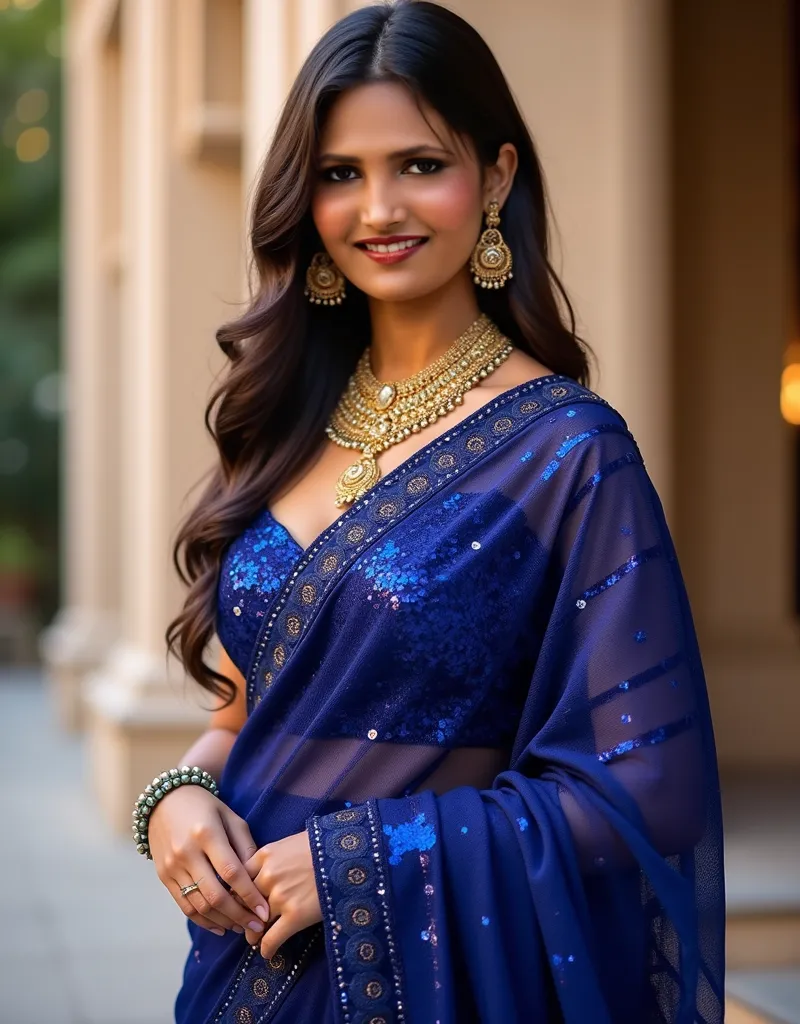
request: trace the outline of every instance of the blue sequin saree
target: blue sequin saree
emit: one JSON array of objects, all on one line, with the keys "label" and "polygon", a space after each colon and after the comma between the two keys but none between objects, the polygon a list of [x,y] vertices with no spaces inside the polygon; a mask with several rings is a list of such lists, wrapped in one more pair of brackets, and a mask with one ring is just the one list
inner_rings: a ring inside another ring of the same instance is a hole
[{"label": "blue sequin saree", "polygon": [[293,937],[269,963],[233,932],[221,938],[190,925],[193,941],[176,1007],[178,1024],[535,1024],[689,1024],[722,1022],[723,892],[719,787],[705,684],[687,597],[659,500],[623,418],[598,396],[565,377],[552,375],[509,390],[431,442],[384,478],[304,551],[267,511],[231,546],[220,575],[218,632],[246,678],[249,715],[221,779],[222,797],[246,819],[259,846],[307,829],[312,845],[324,922]]}]

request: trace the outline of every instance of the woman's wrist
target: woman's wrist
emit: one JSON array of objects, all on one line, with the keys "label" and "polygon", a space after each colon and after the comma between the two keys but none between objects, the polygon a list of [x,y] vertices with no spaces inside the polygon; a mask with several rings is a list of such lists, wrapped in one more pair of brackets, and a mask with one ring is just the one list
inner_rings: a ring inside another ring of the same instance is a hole
[{"label": "woman's wrist", "polygon": [[151,859],[148,835],[150,817],[160,801],[172,791],[183,786],[194,785],[200,786],[215,796],[219,796],[216,780],[206,771],[197,766],[184,765],[179,768],[174,768],[162,772],[149,783],[137,799],[132,813],[133,823],[132,827],[133,839],[139,853]]}]

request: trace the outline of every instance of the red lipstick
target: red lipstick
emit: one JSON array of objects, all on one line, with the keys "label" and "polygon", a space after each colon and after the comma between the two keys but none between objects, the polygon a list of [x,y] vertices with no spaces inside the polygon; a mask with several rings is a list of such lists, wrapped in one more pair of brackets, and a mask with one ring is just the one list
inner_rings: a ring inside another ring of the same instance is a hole
[{"label": "red lipstick", "polygon": [[[393,235],[362,239],[354,244],[363,252],[375,262],[383,264],[393,264],[407,259],[419,250],[428,239],[422,236],[404,235]],[[412,242],[418,243],[391,252],[366,249],[366,244],[387,246],[394,243],[407,242]]]}]

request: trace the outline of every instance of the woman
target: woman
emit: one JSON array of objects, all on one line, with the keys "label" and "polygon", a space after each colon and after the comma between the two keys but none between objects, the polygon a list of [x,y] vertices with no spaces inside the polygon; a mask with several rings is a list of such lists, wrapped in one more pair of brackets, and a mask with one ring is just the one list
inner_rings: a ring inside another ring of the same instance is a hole
[{"label": "woman", "polygon": [[[218,333],[232,366],[213,403],[220,466],[178,539],[176,560],[190,586],[185,608],[167,634],[191,674],[220,698],[211,727],[185,756],[202,785],[150,787],[136,813],[139,843],[190,922],[193,945],[175,1012],[178,1022],[366,1024],[565,1021],[574,1024],[721,1021],[723,912],[719,795],[706,691],[687,599],[661,506],[624,419],[587,387],[588,363],[563,292],[548,262],[544,185],[531,139],[495,60],[474,29],[434,3],[370,5],[342,20],[314,48],[291,90],[256,189],[251,233],[259,286],[245,315]],[[215,671],[202,658],[215,631],[225,651]]]}]

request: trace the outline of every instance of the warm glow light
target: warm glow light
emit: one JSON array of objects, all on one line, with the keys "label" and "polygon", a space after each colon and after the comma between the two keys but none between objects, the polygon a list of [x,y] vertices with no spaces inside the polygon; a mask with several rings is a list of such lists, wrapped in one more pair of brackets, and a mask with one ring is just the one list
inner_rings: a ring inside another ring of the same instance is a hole
[{"label": "warm glow light", "polygon": [[21,123],[31,124],[42,119],[49,109],[49,98],[47,92],[39,87],[27,91],[18,98],[16,106],[16,116]]},{"label": "warm glow light", "polygon": [[26,9],[31,9],[38,5],[41,0],[13,0],[15,6],[19,9],[28,10]]},{"label": "warm glow light", "polygon": [[10,5],[10,0],[0,0],[0,11],[8,9],[9,5]]},{"label": "warm glow light", "polygon": [[16,144],[16,153],[19,160],[23,162],[34,162],[40,159],[48,152],[50,144],[50,136],[48,131],[41,127],[33,127],[27,129],[20,134]]},{"label": "warm glow light", "polygon": [[800,426],[800,363],[790,363],[783,371],[781,383],[780,405],[783,418],[790,424]]}]

